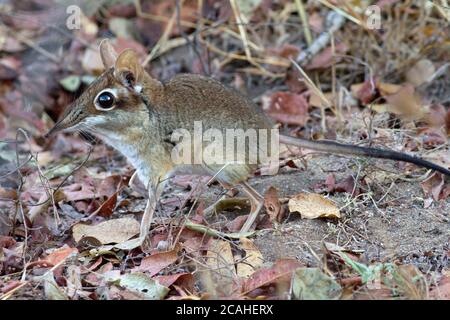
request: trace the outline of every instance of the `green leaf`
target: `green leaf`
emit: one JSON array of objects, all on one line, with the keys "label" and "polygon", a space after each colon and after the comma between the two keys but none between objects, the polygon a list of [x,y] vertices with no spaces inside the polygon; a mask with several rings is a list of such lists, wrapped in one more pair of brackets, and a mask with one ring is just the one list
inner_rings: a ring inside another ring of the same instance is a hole
[{"label": "green leaf", "polygon": [[50,180],[58,177],[70,175],[76,167],[77,166],[74,162],[69,162],[69,163],[58,165],[54,167],[50,168],[44,172],[45,177]]},{"label": "green leaf", "polygon": [[53,273],[52,271],[49,271],[43,278],[44,293],[46,298],[49,300],[68,300],[67,296],[57,284],[54,278]]},{"label": "green leaf", "polygon": [[136,272],[132,273],[129,273],[115,278],[110,276],[107,280],[113,282],[130,291],[138,294],[149,300],[160,300],[164,298],[167,294],[170,289],[164,286],[144,273],[140,272]]},{"label": "green leaf", "polygon": [[96,77],[89,75],[85,75],[81,77],[81,80],[84,84],[89,85],[96,79]]},{"label": "green leaf", "polygon": [[319,268],[300,268],[295,270],[292,281],[292,291],[294,299],[301,300],[335,300],[340,298],[342,290],[339,284],[331,277],[325,274]]},{"label": "green leaf", "polygon": [[197,224],[189,220],[186,220],[185,225],[186,228],[195,231],[203,233],[210,236],[222,238],[237,239],[250,237],[256,233],[256,231],[247,232],[241,233],[224,233],[208,227],[203,225]]},{"label": "green leaf", "polygon": [[391,266],[388,264],[378,264],[371,266],[367,267],[366,265],[359,263],[353,260],[344,253],[342,252],[335,252],[343,259],[345,263],[351,267],[361,276],[361,280],[363,284],[367,283],[373,280],[380,279],[381,273],[385,268],[389,268]]},{"label": "green leaf", "polygon": [[70,75],[72,76],[68,76],[59,81],[59,82],[64,89],[70,92],[76,92],[79,88],[81,84],[81,79],[80,77],[75,75]]},{"label": "green leaf", "polygon": [[133,26],[134,28],[134,22],[128,19],[116,17],[109,19],[109,30],[117,37],[128,39],[134,39],[133,35],[134,33]]}]

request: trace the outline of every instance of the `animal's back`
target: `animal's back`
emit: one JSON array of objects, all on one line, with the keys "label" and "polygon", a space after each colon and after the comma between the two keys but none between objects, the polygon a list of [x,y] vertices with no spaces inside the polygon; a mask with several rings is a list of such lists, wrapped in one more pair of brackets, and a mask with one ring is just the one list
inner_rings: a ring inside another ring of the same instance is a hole
[{"label": "animal's back", "polygon": [[241,94],[235,89],[227,87],[218,81],[211,78],[199,75],[189,74],[182,74],[176,76],[166,83],[164,87],[166,100],[165,111],[170,112],[178,126],[182,125],[185,128],[189,128],[193,125],[194,121],[202,121],[203,128],[232,129],[240,128],[245,130],[249,128],[260,129],[267,129],[272,127],[272,124],[259,108],[248,98]]},{"label": "animal's back", "polygon": [[[164,84],[165,102],[160,108],[160,112],[164,112],[166,134],[169,135],[177,129],[185,129],[192,133],[194,132],[194,122],[200,123],[204,134],[207,129],[217,129],[222,132],[223,141],[220,146],[223,150],[222,161],[215,163],[204,163],[203,165],[212,176],[218,173],[218,178],[222,181],[233,184],[243,181],[255,170],[258,164],[262,162],[259,152],[260,145],[259,138],[259,129],[267,130],[272,128],[272,123],[252,101],[234,89],[228,87],[214,79],[198,75],[188,74],[182,74],[173,78],[168,82]],[[240,133],[235,131],[234,142],[236,146],[235,152],[226,149],[228,141],[227,129],[243,129]],[[249,135],[244,138],[244,149],[239,149],[237,135],[242,139],[242,133]],[[209,146],[219,143],[215,141],[203,143],[203,152]],[[231,159],[246,162],[237,164],[229,161]],[[248,139],[255,133],[257,140]],[[256,129],[250,134],[248,129]],[[194,148],[192,144],[192,152],[195,153]],[[206,160],[203,153],[203,160]]]}]

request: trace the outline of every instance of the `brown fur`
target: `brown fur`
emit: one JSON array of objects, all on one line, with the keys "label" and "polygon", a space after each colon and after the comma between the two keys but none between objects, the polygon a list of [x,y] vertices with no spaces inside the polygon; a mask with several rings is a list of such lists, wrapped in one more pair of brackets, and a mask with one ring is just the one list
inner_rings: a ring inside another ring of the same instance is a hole
[{"label": "brown fur", "polygon": [[[114,66],[105,71],[67,110],[61,119],[50,132],[73,128],[78,126],[100,136],[107,142],[124,153],[136,168],[143,182],[156,181],[172,174],[176,167],[171,158],[172,143],[169,138],[174,131],[181,128],[188,130],[192,135],[195,121],[202,121],[203,130],[215,128],[225,133],[225,129],[272,129],[272,123],[247,97],[213,79],[197,75],[187,74],[179,75],[164,84],[154,79],[144,71],[135,52],[128,48],[116,58],[109,43],[102,42],[101,48],[102,60],[106,66],[112,65],[115,58]],[[356,154],[411,162],[449,174],[448,170],[426,161],[390,151],[368,148],[362,148],[329,142],[317,142],[286,137],[282,137],[282,142],[319,150],[347,154]],[[235,184],[246,180],[256,168],[256,164],[234,164],[223,168],[226,162],[213,165],[202,165],[203,169],[211,175],[220,171],[219,180],[228,184]],[[96,109],[94,99],[100,91],[106,88],[114,89],[118,93],[114,109],[106,111]],[[192,166],[192,171],[196,171],[196,166]]]}]

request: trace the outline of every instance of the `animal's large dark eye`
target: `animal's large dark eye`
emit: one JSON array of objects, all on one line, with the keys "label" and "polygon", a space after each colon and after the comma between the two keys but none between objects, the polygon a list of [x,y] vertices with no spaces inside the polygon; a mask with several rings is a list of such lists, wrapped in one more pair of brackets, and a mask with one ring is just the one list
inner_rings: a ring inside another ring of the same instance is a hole
[{"label": "animal's large dark eye", "polygon": [[98,109],[105,110],[109,110],[113,108],[115,101],[115,97],[113,93],[109,91],[103,91],[98,95],[96,99],[95,104]]}]

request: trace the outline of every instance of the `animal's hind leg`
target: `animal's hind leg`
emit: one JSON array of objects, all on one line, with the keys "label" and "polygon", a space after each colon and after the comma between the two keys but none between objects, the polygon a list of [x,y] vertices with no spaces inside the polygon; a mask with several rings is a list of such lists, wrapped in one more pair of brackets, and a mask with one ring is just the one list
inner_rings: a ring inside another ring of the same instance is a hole
[{"label": "animal's hind leg", "polygon": [[215,212],[217,207],[222,201],[228,197],[233,197],[237,194],[237,190],[233,189],[232,185],[229,184],[221,181],[219,181],[219,182],[223,188],[227,189],[229,190],[216,201],[205,209],[204,209],[203,213],[205,217],[209,217],[210,216]]},{"label": "animal's hind leg", "polygon": [[248,184],[248,183],[245,182],[241,183],[243,190],[247,195],[248,196],[251,203],[251,211],[248,218],[247,219],[240,231],[242,233],[248,232],[252,226],[264,205],[264,198],[254,189]]}]

